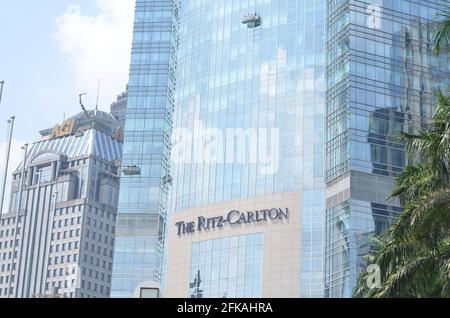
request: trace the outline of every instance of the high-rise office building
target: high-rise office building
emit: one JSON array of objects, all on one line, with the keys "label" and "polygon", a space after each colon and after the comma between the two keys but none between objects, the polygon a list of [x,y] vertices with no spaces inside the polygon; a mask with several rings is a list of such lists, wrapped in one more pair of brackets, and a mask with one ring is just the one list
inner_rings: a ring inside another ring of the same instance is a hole
[{"label": "high-rise office building", "polygon": [[127,90],[117,96],[117,100],[112,103],[110,108],[110,112],[115,118],[118,122],[118,126],[124,129],[125,125],[126,113],[128,98],[128,88],[127,86]]},{"label": "high-rise office building", "polygon": [[124,137],[124,145],[118,213],[117,232],[112,288],[112,297],[132,297],[136,292],[138,296],[147,296],[158,295],[160,290],[165,227],[167,215],[167,205],[168,187],[170,183],[170,132],[174,102],[174,88],[173,84],[175,63],[173,59],[175,52],[176,21],[177,11],[177,2],[172,0],[136,0],[136,6],[127,107]]},{"label": "high-rise office building", "polygon": [[[369,237],[386,230],[401,210],[397,201],[388,199],[395,177],[405,165],[405,156],[396,136],[399,131],[411,131],[427,122],[433,110],[433,89],[448,83],[448,59],[431,55],[431,21],[448,1],[384,0],[215,0],[180,1],[137,1],[137,5],[125,139],[125,166],[119,212],[119,235],[113,288],[117,296],[138,295],[158,295],[161,281],[161,261],[165,255],[163,297],[350,297],[358,274],[366,265],[364,257],[370,250]],[[154,124],[162,118],[166,119],[165,128]]]},{"label": "high-rise office building", "polygon": [[428,122],[432,115],[436,89],[441,88],[445,91],[450,79],[448,54],[432,55],[432,20],[437,19],[437,14],[448,6],[448,1],[442,0],[383,0],[362,1],[328,0],[328,12],[327,113],[327,191],[326,218],[326,297],[350,297],[357,282],[358,273],[366,267],[365,257],[370,249],[369,238],[374,234],[382,234],[401,212],[399,201],[389,198],[396,177],[405,165],[405,156],[402,145],[397,138],[400,131],[412,133]]},{"label": "high-rise office building", "polygon": [[78,298],[89,297],[108,297],[110,293],[115,230],[119,182],[118,170],[122,149],[122,141],[115,137],[116,120],[110,114],[98,111],[87,111],[70,118],[61,125],[41,131],[41,135],[29,148],[20,166],[13,174],[9,212],[0,219],[0,298],[58,297]]},{"label": "high-rise office building", "polygon": [[323,235],[325,191],[325,127],[326,59],[325,42],[326,0],[264,1],[216,0],[181,1],[179,39],[176,104],[174,116],[174,156],[181,154],[188,157],[173,161],[173,182],[167,258],[165,296],[189,297],[323,297]]}]

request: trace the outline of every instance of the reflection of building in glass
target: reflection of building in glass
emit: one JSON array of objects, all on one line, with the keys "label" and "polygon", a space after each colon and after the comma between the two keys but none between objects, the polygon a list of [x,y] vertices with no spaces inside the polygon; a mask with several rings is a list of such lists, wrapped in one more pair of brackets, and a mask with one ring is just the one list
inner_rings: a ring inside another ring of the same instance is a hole
[{"label": "reflection of building in glass", "polygon": [[170,183],[169,156],[171,115],[174,104],[173,75],[176,63],[170,61],[174,54],[172,40],[176,35],[176,25],[172,18],[177,16],[177,1],[169,0],[154,1],[150,0],[136,0],[134,32],[124,136],[124,149],[118,212],[117,231],[117,242],[115,251],[112,287],[112,297],[123,297],[159,295],[167,208],[168,187]]},{"label": "reflection of building in glass", "polygon": [[328,64],[327,139],[327,196],[325,264],[326,295],[330,297],[350,297],[355,286],[358,272],[366,267],[363,257],[369,250],[368,238],[372,235],[382,233],[401,211],[397,200],[388,200],[395,178],[405,165],[405,156],[396,134],[401,131],[411,132],[427,123],[431,116],[433,107],[433,89],[449,84],[448,55],[434,56],[431,50],[431,29],[430,20],[436,18],[436,13],[444,9],[448,1],[384,1],[375,1],[376,10],[365,1],[334,1],[328,0],[329,19],[328,32],[329,59]]},{"label": "reflection of building in glass", "polygon": [[25,161],[13,174],[11,202],[9,213],[3,216],[0,225],[0,271],[0,297],[23,298],[51,298],[64,297],[71,298],[108,297],[110,292],[119,182],[118,172],[122,150],[122,141],[115,138],[113,128],[117,123],[112,115],[98,111],[87,111],[74,116],[61,125],[41,132],[41,137],[31,145]]},{"label": "reflection of building in glass", "polygon": [[405,113],[396,110],[396,108],[389,107],[376,110],[370,114],[368,136],[368,142],[370,146],[371,161],[373,165],[373,174],[377,174],[387,176],[394,176],[402,171],[405,163],[405,157],[402,145],[399,141],[399,133],[404,131],[404,122]]}]

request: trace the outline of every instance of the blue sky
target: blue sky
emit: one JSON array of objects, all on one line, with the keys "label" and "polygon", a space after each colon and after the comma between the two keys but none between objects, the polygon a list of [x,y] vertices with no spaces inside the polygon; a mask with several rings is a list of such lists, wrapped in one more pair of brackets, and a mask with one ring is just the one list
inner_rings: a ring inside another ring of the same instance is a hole
[{"label": "blue sky", "polygon": [[[6,81],[3,101],[0,107],[0,127],[4,127],[4,121],[12,112],[17,116],[16,139],[25,140],[32,136],[40,129],[62,118],[62,111],[72,112],[76,110],[76,104],[71,100],[73,92],[73,71],[67,58],[59,48],[59,44],[54,38],[56,18],[64,12],[71,1],[61,0],[56,1],[52,0],[36,1],[1,1],[0,10],[0,78]],[[93,12],[95,3],[90,0],[78,1],[84,10]],[[43,114],[42,109],[49,110],[53,108],[53,112]]]},{"label": "blue sky", "polygon": [[14,166],[19,161],[20,145],[26,141],[32,141],[38,134],[39,130],[50,127],[63,120],[64,113],[66,118],[80,111],[77,95],[82,92],[88,92],[86,103],[94,107],[98,80],[102,80],[102,88],[100,96],[100,109],[107,110],[117,94],[124,90],[128,79],[128,70],[131,40],[134,0],[74,0],[4,1],[0,2],[0,80],[5,80],[3,99],[0,105],[0,163],[3,163],[6,138],[6,121],[13,113],[16,117],[12,161]]}]

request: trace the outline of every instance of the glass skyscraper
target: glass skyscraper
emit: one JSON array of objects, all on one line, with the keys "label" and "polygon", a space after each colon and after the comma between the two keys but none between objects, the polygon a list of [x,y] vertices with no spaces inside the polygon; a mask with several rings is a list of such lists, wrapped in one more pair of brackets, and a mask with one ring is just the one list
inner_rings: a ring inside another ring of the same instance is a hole
[{"label": "glass skyscraper", "polygon": [[171,115],[174,103],[174,89],[173,84],[175,63],[171,60],[174,55],[173,38],[176,34],[174,21],[177,14],[176,0],[137,0],[135,18],[126,119],[124,147],[117,225],[117,232],[112,281],[112,297],[132,297],[136,289],[141,285],[160,285],[167,207],[168,187],[171,179],[169,165]]},{"label": "glass skyscraper", "polygon": [[[140,286],[167,285],[171,294],[195,297],[258,297],[277,293],[269,290],[271,281],[288,288],[287,295],[297,297],[350,297],[360,271],[366,267],[365,257],[371,248],[369,240],[372,235],[384,232],[401,211],[398,201],[389,198],[395,178],[405,165],[405,154],[397,136],[400,131],[412,132],[427,123],[432,114],[435,90],[449,84],[449,57],[432,55],[432,28],[430,23],[449,1],[442,0],[336,0],[137,0],[125,133],[124,152],[112,289],[112,296],[132,296]],[[195,234],[194,222],[190,224],[191,235],[181,238],[171,234],[175,224],[204,214],[215,217],[227,209],[286,208],[264,204],[283,204],[285,199],[290,202],[289,210],[297,214],[286,223],[272,223],[263,229],[247,222],[237,233],[237,227]],[[283,262],[288,262],[292,276],[266,277],[274,274],[270,266],[277,262],[269,256],[278,250],[270,242],[282,239],[286,246],[292,246]],[[217,137],[230,131],[245,134],[238,144]],[[266,170],[268,163],[255,154],[275,154],[273,171]],[[260,142],[252,143],[255,130],[257,137],[272,141],[270,149],[262,149]],[[283,225],[293,233],[290,239],[282,233],[271,236]],[[175,138],[180,131],[191,133],[192,141]],[[204,147],[215,149],[213,158],[205,158]],[[183,255],[167,256],[169,266],[161,266],[171,249]],[[173,160],[181,149],[188,161]],[[252,274],[239,281],[243,270]],[[196,135],[210,134],[206,141]],[[291,283],[287,277],[299,280]]]},{"label": "glass skyscraper", "polygon": [[[174,179],[171,204],[172,213],[200,207],[210,204],[264,196],[268,194],[297,192],[302,198],[302,222],[301,263],[298,259],[298,271],[301,271],[299,297],[321,297],[323,293],[323,235],[325,191],[325,126],[326,58],[325,45],[326,0],[283,0],[279,1],[259,0],[197,0],[193,1],[181,1],[179,39],[176,104],[174,116],[174,129],[184,128],[193,133],[200,125],[205,129],[217,129],[224,133],[228,130],[269,128],[266,138],[272,140],[274,130],[279,132],[279,144],[275,150],[279,156],[279,167],[271,173],[261,173],[264,162],[214,160],[208,163],[200,161],[189,163],[175,164],[173,168]],[[254,25],[245,26],[242,19],[250,14],[260,19]],[[209,142],[220,148],[221,141],[215,139]],[[224,152],[228,154],[231,150],[228,143]]]},{"label": "glass skyscraper", "polygon": [[358,273],[366,267],[365,257],[370,250],[369,236],[383,233],[401,212],[398,200],[389,199],[395,178],[405,165],[405,156],[402,145],[397,138],[400,131],[412,133],[427,123],[432,115],[436,89],[440,88],[445,91],[450,79],[448,55],[434,56],[432,52],[432,21],[448,5],[448,1],[440,0],[349,0],[328,0],[328,50],[327,73],[328,89],[327,100],[327,186],[326,235],[326,297],[350,297],[357,281]]}]

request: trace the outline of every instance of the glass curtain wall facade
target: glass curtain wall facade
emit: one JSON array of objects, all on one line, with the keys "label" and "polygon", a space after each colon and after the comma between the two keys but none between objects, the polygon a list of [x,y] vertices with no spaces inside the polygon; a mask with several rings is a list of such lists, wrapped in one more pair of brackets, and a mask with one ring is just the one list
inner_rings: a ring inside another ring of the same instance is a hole
[{"label": "glass curtain wall facade", "polygon": [[161,282],[162,263],[167,207],[168,188],[170,181],[170,139],[172,120],[171,116],[174,104],[174,69],[177,64],[173,61],[176,30],[177,2],[173,0],[136,0],[135,20],[127,106],[124,147],[118,214],[116,246],[114,260],[112,286],[112,297],[131,297],[138,286],[146,282]]},{"label": "glass curtain wall facade", "polygon": [[[252,197],[271,193],[290,192],[302,192],[303,203],[301,290],[299,294],[303,297],[323,297],[323,242],[325,187],[325,109],[326,75],[325,30],[326,0],[194,0],[181,2],[180,17],[176,104],[174,116],[174,127],[194,131],[196,122],[200,121],[204,128],[220,129],[223,133],[226,129],[268,128],[270,141],[270,129],[278,129],[280,138],[279,147],[280,167],[274,174],[261,174],[261,163],[194,163],[174,164],[173,169],[174,179],[171,211],[176,212],[213,203]],[[242,23],[243,16],[255,13],[261,17],[261,25],[251,29]]]},{"label": "glass curtain wall facade", "polygon": [[262,261],[263,257],[263,234],[252,234],[219,239],[201,242],[193,244],[191,260],[192,260],[191,269],[190,298],[236,298],[240,297],[249,298],[261,298],[262,292],[262,285],[261,287],[263,265]]},{"label": "glass curtain wall facade", "polygon": [[388,200],[395,178],[405,165],[405,156],[402,145],[397,140],[398,133],[402,131],[412,133],[427,123],[432,115],[436,89],[440,88],[445,91],[450,79],[448,55],[434,56],[432,52],[432,35],[431,20],[448,5],[448,1],[434,0],[328,0],[327,78],[328,82],[327,103],[327,176],[326,251],[326,297],[351,297],[357,280],[357,274],[367,266],[364,256],[370,251],[369,237],[384,232],[401,211],[398,200]]}]

